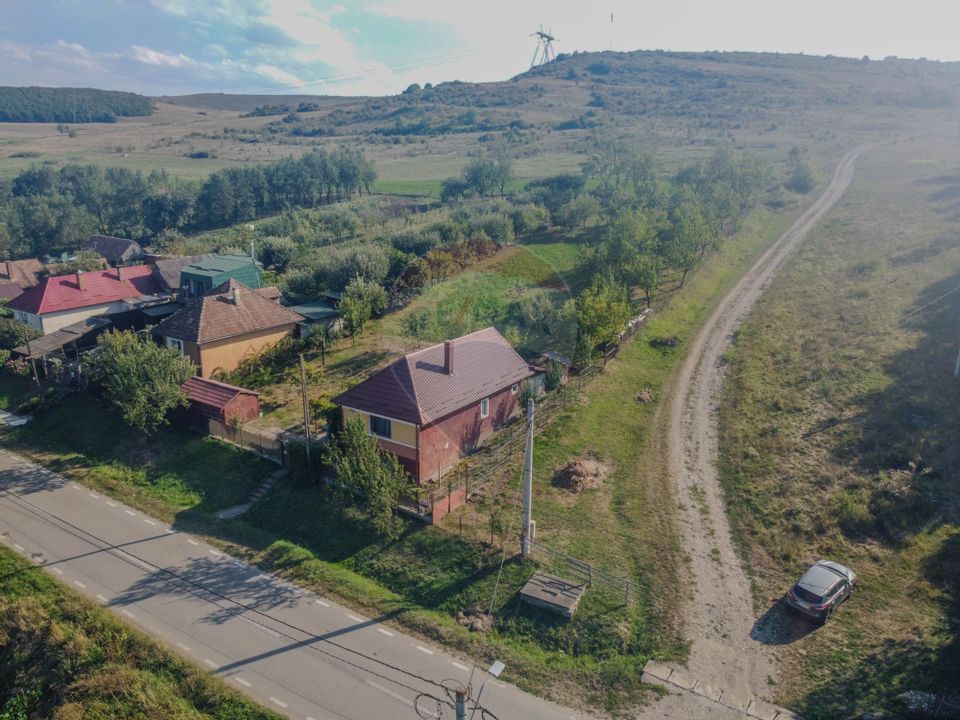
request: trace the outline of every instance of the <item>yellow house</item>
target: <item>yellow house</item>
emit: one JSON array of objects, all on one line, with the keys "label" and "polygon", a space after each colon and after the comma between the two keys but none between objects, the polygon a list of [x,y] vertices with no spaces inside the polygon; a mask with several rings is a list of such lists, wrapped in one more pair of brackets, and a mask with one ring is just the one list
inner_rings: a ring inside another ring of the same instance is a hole
[{"label": "yellow house", "polygon": [[197,366],[202,377],[209,378],[217,371],[230,372],[246,359],[258,355],[294,333],[297,326],[304,318],[300,315],[282,306],[272,298],[276,297],[275,289],[252,290],[235,280],[230,280],[202,297],[188,302],[185,306],[156,326],[154,333],[162,338],[167,346],[175,348],[182,354],[191,358]]}]

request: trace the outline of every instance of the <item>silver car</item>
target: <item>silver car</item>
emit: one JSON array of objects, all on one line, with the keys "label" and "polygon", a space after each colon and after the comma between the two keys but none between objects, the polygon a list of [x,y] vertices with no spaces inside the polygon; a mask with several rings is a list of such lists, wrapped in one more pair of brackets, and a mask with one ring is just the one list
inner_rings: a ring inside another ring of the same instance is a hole
[{"label": "silver car", "polygon": [[857,576],[852,570],[839,563],[827,560],[819,560],[805,572],[799,581],[788,590],[785,599],[789,606],[814,619],[824,623],[829,618],[835,608],[850,596],[857,582]]}]

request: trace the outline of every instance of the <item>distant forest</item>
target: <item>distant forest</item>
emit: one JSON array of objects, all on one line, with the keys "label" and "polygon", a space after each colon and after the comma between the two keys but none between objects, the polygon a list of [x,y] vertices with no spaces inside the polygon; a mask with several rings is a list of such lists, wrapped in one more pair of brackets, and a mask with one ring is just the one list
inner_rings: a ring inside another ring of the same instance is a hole
[{"label": "distant forest", "polygon": [[0,87],[0,122],[46,122],[69,123],[116,122],[117,117],[149,116],[153,111],[153,103],[149,98],[129,92],[111,91],[86,88],[4,87]]}]

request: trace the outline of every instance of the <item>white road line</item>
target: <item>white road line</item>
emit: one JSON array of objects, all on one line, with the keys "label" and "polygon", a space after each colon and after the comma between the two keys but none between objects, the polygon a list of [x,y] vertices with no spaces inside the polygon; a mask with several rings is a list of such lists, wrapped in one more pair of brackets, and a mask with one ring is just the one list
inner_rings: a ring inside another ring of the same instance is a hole
[{"label": "white road line", "polygon": [[347,614],[348,617],[356,622],[363,622],[365,621],[361,618],[355,615],[348,613]]},{"label": "white road line", "polygon": [[63,575],[64,573],[65,572],[61,569],[56,567],[52,567],[54,568],[51,568],[53,572],[57,573],[59,575]]},{"label": "white road line", "polygon": [[434,651],[418,645],[416,649],[427,654],[432,655],[434,654]]},{"label": "white road line", "polygon": [[329,603],[326,602],[318,599],[314,601],[317,604],[324,607],[330,607]]},{"label": "white road line", "polygon": [[14,542],[14,546],[17,550],[21,551],[24,551],[25,547]]},{"label": "white road line", "polygon": [[178,641],[176,644],[179,648],[187,652],[191,652],[191,648],[187,645],[183,643]]},{"label": "white road line", "polygon": [[233,679],[237,682],[237,683],[245,687],[251,687],[251,683],[242,678],[238,676]]},{"label": "white road line", "polygon": [[129,510],[125,510],[126,514],[133,516],[135,516],[135,514],[133,511]]},{"label": "white road line", "polygon": [[134,618],[134,614],[128,610],[124,609],[121,609],[121,613],[130,618]]},{"label": "white road line", "polygon": [[223,556],[222,555],[222,553],[212,549],[208,551],[210,552],[209,553],[217,557]]},{"label": "white road line", "polygon": [[79,580],[75,580],[74,583],[76,586],[82,588],[80,589],[85,589],[87,586]]},{"label": "white road line", "polygon": [[87,494],[89,495],[89,496],[95,499],[99,499],[99,496],[96,494],[91,492]]},{"label": "white road line", "polygon": [[389,637],[393,637],[394,633],[390,632],[390,631],[383,628],[378,627],[377,630],[381,633]]},{"label": "white road line", "polygon": [[415,704],[410,700],[379,684],[371,680],[365,678],[365,683],[389,696],[390,696],[412,707]]},{"label": "white road line", "polygon": [[100,594],[97,594],[96,597],[99,601],[104,603],[108,602],[108,599],[104,596]]},{"label": "white road line", "polygon": [[451,664],[455,667],[464,671],[469,671],[470,669],[464,665],[455,661],[451,661]]},{"label": "white road line", "polygon": [[203,661],[205,664],[212,668],[216,668],[218,667],[217,663],[207,658],[204,658]]},{"label": "white road line", "polygon": [[288,704],[272,696],[268,698],[271,702],[275,704],[281,708],[286,708]]},{"label": "white road line", "polygon": [[197,541],[188,538],[188,542],[193,545],[195,546],[199,546],[199,544]]},{"label": "white road line", "polygon": [[117,507],[117,504],[113,502],[109,501],[107,501],[108,506],[113,507]]},{"label": "white road line", "polygon": [[152,520],[145,518],[144,520],[147,524],[155,526],[156,524],[156,522]]}]

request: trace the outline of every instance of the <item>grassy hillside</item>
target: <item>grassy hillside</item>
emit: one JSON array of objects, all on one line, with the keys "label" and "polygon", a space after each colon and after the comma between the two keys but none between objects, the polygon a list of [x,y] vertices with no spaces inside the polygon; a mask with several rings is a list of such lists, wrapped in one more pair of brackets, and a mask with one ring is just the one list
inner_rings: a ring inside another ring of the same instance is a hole
[{"label": "grassy hillside", "polygon": [[46,718],[98,720],[164,718],[242,720],[266,720],[280,717],[258,706],[201,669],[178,658],[152,640],[48,576],[7,549],[0,547],[0,717],[11,720]]},{"label": "grassy hillside", "polygon": [[[960,244],[957,235],[960,151],[955,136],[932,136],[875,149],[864,156],[848,194],[799,251],[739,333],[731,356],[722,411],[722,472],[735,529],[754,580],[759,611],[758,634],[774,644],[788,646],[779,695],[808,718],[851,717],[870,710],[900,711],[899,696],[907,690],[954,691],[960,686],[960,489],[957,403],[960,386],[952,374],[956,357]],[[862,578],[858,590],[824,628],[816,628],[771,604],[808,565],[823,556],[849,564]]]}]

